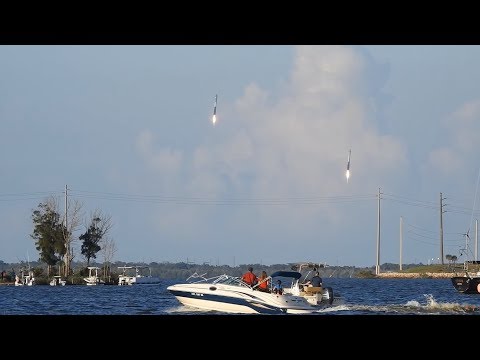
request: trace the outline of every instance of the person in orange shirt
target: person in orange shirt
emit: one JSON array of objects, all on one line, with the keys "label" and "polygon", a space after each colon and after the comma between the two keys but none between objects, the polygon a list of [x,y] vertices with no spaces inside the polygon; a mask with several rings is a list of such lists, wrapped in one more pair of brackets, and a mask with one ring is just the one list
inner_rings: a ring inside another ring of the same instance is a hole
[{"label": "person in orange shirt", "polygon": [[248,270],[249,271],[244,274],[243,274],[241,279],[246,283],[251,286],[253,286],[257,284],[258,283],[258,279],[256,275],[253,272],[253,268],[249,266]]},{"label": "person in orange shirt", "polygon": [[267,279],[267,275],[266,271],[262,271],[262,273],[258,281],[258,290],[261,291],[266,292],[270,292],[269,285],[269,280],[265,280]]}]

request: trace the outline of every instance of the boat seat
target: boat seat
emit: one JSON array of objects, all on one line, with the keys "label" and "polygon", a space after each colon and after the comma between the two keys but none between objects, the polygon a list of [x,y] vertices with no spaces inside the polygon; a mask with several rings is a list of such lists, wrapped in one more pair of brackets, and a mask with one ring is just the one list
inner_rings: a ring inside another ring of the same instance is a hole
[{"label": "boat seat", "polygon": [[322,291],[322,287],[314,287],[306,286],[305,288],[304,286],[304,291],[308,294],[313,294],[320,293]]}]

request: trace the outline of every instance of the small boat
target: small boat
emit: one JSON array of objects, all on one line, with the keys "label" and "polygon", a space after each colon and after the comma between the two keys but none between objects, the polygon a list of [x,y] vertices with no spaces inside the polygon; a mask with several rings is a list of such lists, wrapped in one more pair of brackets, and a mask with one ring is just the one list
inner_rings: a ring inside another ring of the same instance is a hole
[{"label": "small boat", "polygon": [[[118,285],[122,286],[127,285],[151,285],[160,284],[161,278],[152,276],[151,272],[151,268],[148,266],[123,266],[118,268],[122,270],[122,275],[119,275],[118,280]],[[149,274],[144,274],[145,269],[149,270]]]},{"label": "small boat", "polygon": [[50,286],[65,286],[66,284],[66,280],[62,280],[61,276],[56,275],[58,276],[53,276],[53,279],[49,282]]},{"label": "small boat", "polygon": [[22,268],[20,276],[16,275],[15,277],[15,281],[14,285],[17,286],[31,286],[35,285],[35,280],[33,272],[29,269],[28,271],[23,269]]},{"label": "small boat", "polygon": [[88,277],[84,278],[84,281],[87,283],[85,284],[91,286],[94,285],[104,285],[104,281],[99,278],[98,273],[99,267],[95,267],[91,266],[89,267],[87,267],[89,271],[89,273]]},{"label": "small boat", "polygon": [[464,261],[464,276],[452,276],[451,280],[454,287],[458,292],[468,294],[480,294],[480,261],[473,260],[471,261]]},{"label": "small boat", "polygon": [[300,272],[292,271],[278,271],[264,279],[271,285],[268,292],[258,290],[259,284],[251,286],[243,281],[240,277],[236,277],[225,274],[209,278],[204,277],[207,274],[199,275],[196,273],[189,277],[186,283],[181,283],[169,286],[167,290],[176,297],[178,301],[184,305],[206,310],[213,310],[227,313],[246,314],[304,314],[313,313],[319,311],[323,307],[316,304],[313,304],[304,297],[295,295],[290,293],[275,293],[272,286],[274,278],[289,279],[298,280],[301,276]]},{"label": "small boat", "polygon": [[[469,230],[465,234],[465,248],[462,249],[461,255],[466,254],[467,258],[463,264],[463,269],[464,275],[462,276],[455,274],[456,275],[450,278],[454,287],[458,292],[466,294],[480,294],[480,261],[476,261],[477,258],[475,254],[475,260],[468,260],[469,259],[468,254],[473,254],[470,247],[470,241]],[[480,170],[479,172],[479,176],[477,179],[477,189],[474,193],[477,194],[478,187],[480,183]],[[472,209],[472,219],[474,214],[474,209]],[[475,252],[476,255],[476,249]]]}]

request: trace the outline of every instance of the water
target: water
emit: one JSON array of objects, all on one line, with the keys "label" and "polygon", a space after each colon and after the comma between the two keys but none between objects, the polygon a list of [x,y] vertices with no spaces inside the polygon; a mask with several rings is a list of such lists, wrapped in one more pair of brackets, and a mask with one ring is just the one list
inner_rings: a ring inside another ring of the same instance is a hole
[{"label": "water", "polygon": [[[165,289],[170,285],[179,281],[165,280],[159,285],[131,286],[72,286],[56,287],[39,285],[30,287],[0,286],[0,315],[135,315],[139,316],[158,315],[225,315],[219,312],[197,310],[183,306]],[[480,315],[480,294],[461,294],[454,289],[450,279],[375,279],[329,278],[324,280],[324,286],[329,286],[342,297],[335,305],[320,311],[318,315],[464,315]]]}]

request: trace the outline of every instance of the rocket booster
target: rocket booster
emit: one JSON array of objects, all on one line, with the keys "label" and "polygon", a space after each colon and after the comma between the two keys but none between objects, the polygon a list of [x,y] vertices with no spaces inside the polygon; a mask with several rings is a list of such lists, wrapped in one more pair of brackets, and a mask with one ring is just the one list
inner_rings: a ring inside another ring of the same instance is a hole
[{"label": "rocket booster", "polygon": [[351,154],[351,150],[350,148],[348,156],[347,165],[346,176],[347,182],[347,184],[350,176],[350,169],[349,171],[350,165]]},{"label": "rocket booster", "polygon": [[212,120],[212,124],[215,125],[216,121],[216,115],[217,103],[218,93],[215,97],[214,107],[213,112]]},{"label": "rocket booster", "polygon": [[350,148],[347,162],[347,170],[349,170],[350,166],[351,151],[351,150]]}]

